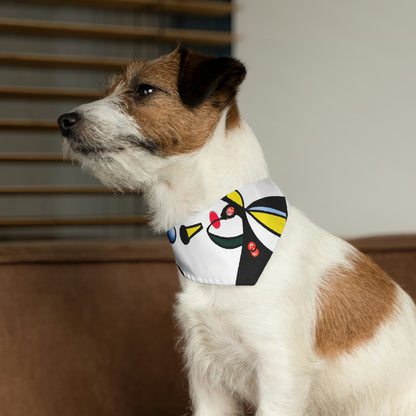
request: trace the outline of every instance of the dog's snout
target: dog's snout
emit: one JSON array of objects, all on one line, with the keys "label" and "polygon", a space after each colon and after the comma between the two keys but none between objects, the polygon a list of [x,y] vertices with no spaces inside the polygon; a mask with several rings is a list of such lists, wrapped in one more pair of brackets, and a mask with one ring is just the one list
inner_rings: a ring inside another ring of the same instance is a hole
[{"label": "dog's snout", "polygon": [[71,131],[71,130],[77,123],[80,119],[80,115],[76,112],[72,112],[70,113],[66,113],[60,116],[57,121],[63,136],[68,136]]}]

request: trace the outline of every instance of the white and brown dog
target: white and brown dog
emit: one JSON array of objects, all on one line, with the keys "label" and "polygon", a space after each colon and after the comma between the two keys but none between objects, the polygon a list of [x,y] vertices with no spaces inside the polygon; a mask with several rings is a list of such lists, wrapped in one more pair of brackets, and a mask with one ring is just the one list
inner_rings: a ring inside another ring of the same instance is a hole
[{"label": "white and brown dog", "polygon": [[[416,415],[416,308],[410,297],[370,260],[345,242],[316,227],[297,208],[291,207],[280,241],[257,283],[251,286],[210,285],[193,282],[179,273],[182,290],[178,296],[176,312],[184,338],[184,350],[194,416],[225,416],[240,414],[242,402],[249,403],[256,411],[256,416],[385,416]],[[142,191],[148,204],[154,229],[163,232],[210,206],[234,190],[269,176],[264,157],[254,134],[240,117],[235,99],[238,87],[245,77],[245,66],[231,58],[213,58],[180,48],[154,61],[131,62],[124,74],[115,79],[105,98],[79,107],[59,118],[66,153],[111,188]]]}]

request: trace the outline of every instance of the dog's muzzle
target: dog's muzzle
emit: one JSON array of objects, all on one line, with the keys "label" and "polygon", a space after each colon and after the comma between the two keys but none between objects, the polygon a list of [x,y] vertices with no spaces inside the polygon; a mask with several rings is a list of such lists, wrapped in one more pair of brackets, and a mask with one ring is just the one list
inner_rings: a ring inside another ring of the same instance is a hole
[{"label": "dog's muzzle", "polygon": [[70,113],[66,113],[60,116],[57,121],[60,129],[63,136],[66,137],[70,136],[81,117],[80,116],[77,112],[72,112]]}]

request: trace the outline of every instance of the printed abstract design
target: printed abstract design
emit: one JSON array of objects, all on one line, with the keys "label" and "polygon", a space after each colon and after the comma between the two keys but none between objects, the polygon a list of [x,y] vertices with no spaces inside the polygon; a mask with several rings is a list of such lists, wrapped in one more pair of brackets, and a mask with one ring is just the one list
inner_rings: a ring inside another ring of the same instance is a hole
[{"label": "printed abstract design", "polygon": [[[228,204],[223,209],[219,217],[214,220],[210,225],[207,230],[209,236],[214,243],[225,249],[235,248],[242,245],[242,250],[236,280],[236,285],[254,285],[257,281],[272,253],[261,241],[261,237],[254,232],[250,224],[248,215],[252,217],[261,225],[270,232],[280,237],[286,222],[287,216],[287,208],[285,198],[280,196],[272,196],[259,199],[245,208],[243,196],[237,191],[234,191],[222,199]],[[214,231],[220,228],[222,221],[230,220],[237,215],[242,220],[242,234],[234,236],[220,236]]]},{"label": "printed abstract design", "polygon": [[186,227],[183,224],[180,228],[180,235],[181,239],[184,244],[189,244],[191,238],[193,238],[198,232],[202,230],[203,227],[201,223],[197,224],[196,224]]},{"label": "printed abstract design", "polygon": [[[251,202],[246,207],[243,194],[248,195],[244,188],[230,193],[217,204],[198,216],[199,221],[190,220],[189,225],[185,224],[179,225],[168,231],[168,237],[174,250],[178,266],[182,273],[193,280],[199,281],[197,277],[192,278],[192,268],[197,269],[195,273],[204,273],[206,269],[212,269],[212,264],[218,263],[218,268],[224,269],[211,274],[226,274],[225,280],[233,283],[217,283],[221,284],[254,285],[257,281],[271,256],[279,238],[283,231],[288,215],[288,209],[285,196],[277,195],[266,196],[253,200],[251,191]],[[265,189],[270,190],[278,189],[269,179],[259,182]],[[224,259],[228,257],[233,264],[229,264]],[[217,246],[220,250],[213,248]]]}]

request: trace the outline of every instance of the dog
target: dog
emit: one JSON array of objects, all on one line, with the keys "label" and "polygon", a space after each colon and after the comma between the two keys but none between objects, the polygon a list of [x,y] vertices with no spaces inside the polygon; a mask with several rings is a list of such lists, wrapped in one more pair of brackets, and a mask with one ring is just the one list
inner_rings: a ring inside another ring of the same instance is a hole
[{"label": "dog", "polygon": [[[273,221],[280,215],[280,232],[273,235],[278,241],[255,282],[247,284],[204,284],[197,279],[206,268],[199,268],[192,278],[186,275],[185,265],[178,261],[181,291],[177,296],[175,312],[183,337],[183,354],[188,377],[192,411],[195,416],[237,416],[247,404],[260,416],[416,416],[416,308],[410,297],[385,273],[367,257],[346,242],[317,227],[299,210],[287,204],[287,212],[275,214],[262,197],[263,213],[270,214]],[[158,232],[169,232],[169,240],[188,247],[191,253],[198,241],[216,239],[216,227],[228,225],[227,216],[236,220],[249,219],[253,225],[255,201],[248,206],[245,186],[270,178],[266,162],[257,139],[240,115],[236,101],[237,92],[246,74],[244,64],[230,57],[215,58],[179,47],[171,53],[151,61],[135,61],[113,80],[104,98],[81,106],[59,117],[58,121],[63,137],[63,152],[112,189],[142,191],[148,207],[151,225]],[[193,224],[189,219],[215,205],[225,212],[212,210],[207,224],[200,222]],[[256,258],[258,240],[252,240],[247,248],[241,244],[227,250],[231,257],[235,250],[250,250]],[[257,222],[258,230],[272,235],[272,227]],[[216,258],[210,258],[206,266],[220,272]],[[233,215],[238,207],[240,217]]]}]

